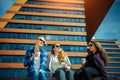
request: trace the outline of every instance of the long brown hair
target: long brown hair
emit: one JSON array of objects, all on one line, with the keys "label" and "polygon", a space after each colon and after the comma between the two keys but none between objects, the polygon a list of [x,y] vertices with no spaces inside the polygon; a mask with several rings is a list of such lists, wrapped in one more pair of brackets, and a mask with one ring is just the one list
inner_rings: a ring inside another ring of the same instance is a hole
[{"label": "long brown hair", "polygon": [[[60,63],[63,62],[67,61],[66,60],[67,55],[66,54],[63,50],[62,48],[60,52],[59,50],[59,53],[57,57]],[[55,53],[53,49],[54,49],[57,43],[53,44],[52,47],[51,54],[55,55]]]},{"label": "long brown hair", "polygon": [[106,52],[98,41],[92,41],[89,43],[93,43],[98,51],[100,51],[105,61],[105,63],[106,65],[109,61],[109,59]]}]

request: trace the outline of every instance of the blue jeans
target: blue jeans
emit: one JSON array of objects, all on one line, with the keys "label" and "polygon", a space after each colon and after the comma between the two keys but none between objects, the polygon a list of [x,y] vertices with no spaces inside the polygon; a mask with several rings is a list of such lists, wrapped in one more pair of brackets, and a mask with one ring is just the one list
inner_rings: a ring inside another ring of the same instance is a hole
[{"label": "blue jeans", "polygon": [[74,76],[73,78],[74,72],[71,70],[67,70],[64,68],[61,68],[57,69],[53,75],[53,77],[56,77],[57,79],[58,80],[74,80]]},{"label": "blue jeans", "polygon": [[38,71],[40,70],[36,70],[34,71],[33,71],[29,73],[28,72],[28,77],[31,77],[31,80],[47,80],[47,78],[50,74],[50,72],[48,71],[42,70]]}]

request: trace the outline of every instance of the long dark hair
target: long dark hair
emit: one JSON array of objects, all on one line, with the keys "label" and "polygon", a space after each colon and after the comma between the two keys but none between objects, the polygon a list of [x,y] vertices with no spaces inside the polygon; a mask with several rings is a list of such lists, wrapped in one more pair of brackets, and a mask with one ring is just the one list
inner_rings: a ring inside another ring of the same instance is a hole
[{"label": "long dark hair", "polygon": [[93,43],[95,46],[98,52],[99,51],[101,53],[105,61],[105,65],[106,64],[109,62],[109,59],[106,52],[103,48],[99,42],[95,41],[91,41],[90,43]]}]

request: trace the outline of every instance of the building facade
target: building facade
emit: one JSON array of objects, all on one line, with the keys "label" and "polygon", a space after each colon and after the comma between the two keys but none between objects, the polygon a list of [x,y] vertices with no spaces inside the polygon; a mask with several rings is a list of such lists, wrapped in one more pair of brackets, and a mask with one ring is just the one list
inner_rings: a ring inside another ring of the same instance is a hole
[{"label": "building facade", "polygon": [[[13,5],[3,16],[0,20],[0,70],[0,77],[7,77],[12,76],[21,77],[25,77],[27,74],[26,68],[23,65],[24,56],[26,51],[27,50],[31,49],[34,47],[35,39],[39,36],[43,36],[47,41],[48,45],[43,47],[41,47],[46,49],[48,54],[50,54],[51,46],[51,44],[56,43],[60,43],[63,49],[68,55],[72,64],[73,69],[75,70],[79,68],[80,66],[80,62],[81,58],[84,58],[87,54],[86,49],[87,43],[86,36],[87,38],[86,29],[86,23],[85,18],[86,20],[85,13],[84,0],[16,0],[16,1]],[[108,65],[108,72],[110,77],[119,77],[119,71],[120,66],[118,61],[117,65],[117,69],[112,69],[115,68],[110,66],[113,64]],[[118,49],[117,55],[120,56],[119,51]],[[117,72],[114,71],[118,70]],[[119,62],[118,58],[117,59]],[[115,64],[117,63],[112,63]]]},{"label": "building facade", "polygon": [[43,47],[47,50],[48,54],[50,53],[51,48],[51,44],[56,43],[60,43],[62,48],[63,48],[70,58],[73,68],[74,69],[76,69],[80,67],[80,59],[86,56],[87,55],[86,50],[86,44],[87,46],[86,37],[86,30],[84,8],[84,1],[82,0],[56,0],[21,0],[23,1],[17,0],[1,19],[1,28],[2,28],[0,32],[0,54],[1,56],[0,71],[2,74],[1,76],[26,76],[27,72],[26,73],[26,68],[24,68],[23,63],[24,57],[26,50],[32,49],[34,47],[35,39],[39,36],[43,36],[47,41],[48,45]]}]

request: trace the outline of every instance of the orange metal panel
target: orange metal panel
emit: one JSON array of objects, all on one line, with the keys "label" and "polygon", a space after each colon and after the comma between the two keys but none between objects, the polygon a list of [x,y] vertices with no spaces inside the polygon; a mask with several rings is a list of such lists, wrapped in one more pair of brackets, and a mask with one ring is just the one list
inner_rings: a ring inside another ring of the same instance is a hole
[{"label": "orange metal panel", "polygon": [[[5,13],[1,18],[11,19],[15,14],[16,13],[8,14],[10,13]],[[9,10],[12,10],[17,11],[22,7],[20,6],[13,6],[15,5],[11,6]],[[4,22],[0,20],[0,29],[4,28],[7,23],[8,22]],[[27,1],[25,0],[16,0],[16,3],[23,4]]]},{"label": "orange metal panel", "polygon": [[20,3],[24,4],[27,0],[16,0],[16,3]]},{"label": "orange metal panel", "polygon": [[[26,68],[28,67],[24,67],[23,63],[0,63],[0,68]],[[81,66],[81,64],[72,64],[72,69],[79,69]],[[120,72],[107,72],[110,73],[116,73],[116,74],[120,73]],[[113,67],[107,67],[110,68],[115,68]],[[118,68],[120,67],[115,67]]]},{"label": "orange metal panel", "polygon": [[120,67],[116,66],[118,67],[114,66],[107,66],[107,68],[120,68]]},{"label": "orange metal panel", "polygon": [[27,50],[0,50],[0,55],[16,55],[21,56],[25,55],[26,51]]},{"label": "orange metal panel", "polygon": [[[26,50],[0,50],[0,55],[13,55],[24,56],[26,52]],[[88,54],[85,52],[66,52],[68,56],[79,57],[84,57]],[[48,51],[47,54],[50,54],[52,52]]]},{"label": "orange metal panel", "polygon": [[17,6],[21,6],[26,7],[37,8],[50,9],[63,10],[67,10],[80,11],[84,11],[84,8],[74,8],[70,7],[72,8],[68,7],[64,7],[52,6],[42,5],[38,5],[26,4],[17,4],[17,3],[13,5]]},{"label": "orange metal panel", "polygon": [[72,64],[72,69],[77,69],[81,68],[81,64]]},{"label": "orange metal panel", "polygon": [[[24,67],[23,63],[0,63],[0,68],[27,68],[25,67]],[[79,64],[72,64],[72,68],[75,69],[77,69],[81,67],[81,65]]]},{"label": "orange metal panel", "polygon": [[68,35],[76,35],[80,36],[81,35],[86,36],[86,32],[77,32],[63,31],[59,31],[59,34],[58,31],[46,30],[39,30],[25,29],[15,29],[9,28],[5,28],[0,31],[1,32],[10,32],[23,33],[29,33],[33,34],[31,33],[42,34],[55,34]]},{"label": "orange metal panel", "polygon": [[103,49],[112,50],[120,50],[120,48],[105,48]]},{"label": "orange metal panel", "polygon": [[114,56],[111,57],[110,55],[109,58],[112,58],[117,59],[118,58],[119,60],[120,57],[118,56],[112,57]]},{"label": "orange metal panel", "polygon": [[23,64],[24,63],[0,63],[0,68],[25,68]]},{"label": "orange metal panel", "polygon": [[[120,72],[106,72],[109,74],[120,74]],[[118,80],[119,80],[119,79],[118,78]]]},{"label": "orange metal panel", "polygon": [[114,62],[110,61],[109,63],[116,64],[120,64],[120,62]]},{"label": "orange metal panel", "polygon": [[[23,43],[28,44],[34,44],[35,42],[35,40],[25,39],[12,39],[0,38],[0,43],[21,43],[25,44]],[[48,44],[60,43],[62,45],[77,45],[86,46],[87,44],[87,42],[81,42],[67,41],[47,41]]]},{"label": "orange metal panel", "polygon": [[51,13],[37,12],[32,12],[18,11],[10,10],[8,11],[7,12],[7,13],[12,14],[13,13],[26,15],[30,15],[43,16],[56,17],[70,18],[85,18],[85,15],[81,15],[69,14],[61,14]]},{"label": "orange metal panel", "polygon": [[53,25],[57,25],[70,26],[86,26],[86,24],[84,23],[78,23],[64,22],[57,22],[49,21],[45,21],[35,20],[37,21],[31,20],[22,20],[10,19],[12,20],[6,19],[0,19],[1,22],[8,22],[21,23],[34,24],[40,24]]},{"label": "orange metal panel", "polygon": [[115,42],[115,40],[110,40],[98,39],[92,39],[93,41],[104,42]]},{"label": "orange metal panel", "polygon": [[107,54],[120,54],[120,52],[107,52]]},{"label": "orange metal panel", "polygon": [[[68,3],[77,4],[84,4],[84,1],[72,0],[36,0],[37,1],[50,2],[56,2],[63,3],[67,3],[70,4]],[[34,0],[33,0],[33,1],[34,1]]]}]

